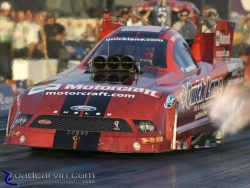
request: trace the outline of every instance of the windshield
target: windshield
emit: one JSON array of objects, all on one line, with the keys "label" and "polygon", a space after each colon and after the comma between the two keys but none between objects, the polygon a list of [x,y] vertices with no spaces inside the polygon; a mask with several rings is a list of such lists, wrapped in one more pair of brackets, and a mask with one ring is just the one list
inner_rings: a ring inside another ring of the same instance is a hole
[{"label": "windshield", "polygon": [[102,41],[99,45],[93,54],[91,58],[92,59],[99,55],[111,56],[119,56],[121,57],[125,55],[129,55],[133,57],[135,61],[139,61],[142,67],[146,65],[155,67],[166,68],[166,57],[167,41],[162,39],[148,38],[140,38],[120,37],[117,37],[113,38],[107,38]]}]

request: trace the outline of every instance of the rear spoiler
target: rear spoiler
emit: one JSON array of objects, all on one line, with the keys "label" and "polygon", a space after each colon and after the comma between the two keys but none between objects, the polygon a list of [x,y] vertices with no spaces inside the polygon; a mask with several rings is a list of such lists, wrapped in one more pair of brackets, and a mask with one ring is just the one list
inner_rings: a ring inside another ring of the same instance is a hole
[{"label": "rear spoiler", "polygon": [[202,30],[202,26],[201,26],[197,29],[196,36],[191,47],[191,51],[194,57],[197,62],[202,61],[209,62],[213,64],[218,63],[230,58],[232,49],[233,40],[235,27],[235,23],[233,22],[222,20],[218,20],[217,23],[216,28],[214,33],[206,33]]},{"label": "rear spoiler", "polygon": [[104,18],[102,21],[100,33],[100,37],[99,39],[101,40],[110,33],[122,26],[125,26],[126,25],[126,21],[124,19],[120,18],[112,17],[107,17],[109,18]]}]

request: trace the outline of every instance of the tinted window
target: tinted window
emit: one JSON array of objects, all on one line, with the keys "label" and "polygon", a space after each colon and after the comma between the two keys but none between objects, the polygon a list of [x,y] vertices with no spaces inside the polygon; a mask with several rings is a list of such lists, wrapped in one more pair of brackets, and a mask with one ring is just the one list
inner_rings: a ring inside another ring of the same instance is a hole
[{"label": "tinted window", "polygon": [[193,60],[190,50],[187,44],[184,40],[181,40],[177,41],[174,47],[173,57],[177,64],[184,74],[191,72],[197,69],[197,68],[194,61]]}]

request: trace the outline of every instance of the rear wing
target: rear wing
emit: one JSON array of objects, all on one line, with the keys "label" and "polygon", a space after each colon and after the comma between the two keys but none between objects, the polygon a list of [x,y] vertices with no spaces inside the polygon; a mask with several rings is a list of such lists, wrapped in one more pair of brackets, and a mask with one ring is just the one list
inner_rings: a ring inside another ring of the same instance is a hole
[{"label": "rear wing", "polygon": [[232,47],[234,34],[235,27],[235,23],[233,22],[222,20],[218,20],[215,28],[215,32],[211,32],[209,33],[206,31],[202,31],[202,26],[201,26],[197,29],[196,36],[193,42],[191,49],[191,51],[194,57],[197,62],[202,61],[209,62],[212,64],[218,63],[230,58],[231,56]]},{"label": "rear wing", "polygon": [[102,40],[105,36],[122,26],[125,26],[126,25],[126,21],[124,19],[120,18],[112,17],[107,17],[109,18],[104,18],[102,21],[100,33],[100,38],[98,39]]}]

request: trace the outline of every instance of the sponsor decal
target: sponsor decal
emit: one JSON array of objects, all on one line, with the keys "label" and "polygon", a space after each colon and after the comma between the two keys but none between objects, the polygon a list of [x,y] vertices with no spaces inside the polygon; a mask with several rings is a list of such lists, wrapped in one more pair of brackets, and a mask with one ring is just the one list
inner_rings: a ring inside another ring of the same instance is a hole
[{"label": "sponsor decal", "polygon": [[219,32],[221,31],[216,31],[216,46],[226,45],[230,45],[230,33],[227,34],[223,33]]},{"label": "sponsor decal", "polygon": [[230,85],[239,84],[244,82],[244,78],[242,77],[238,78],[236,78],[232,79],[234,78],[229,78],[228,81],[229,86]]},{"label": "sponsor decal", "polygon": [[210,101],[206,101],[197,105],[194,106],[193,111],[196,112],[201,111],[199,110],[204,111],[206,110],[212,106],[212,100],[208,100]]},{"label": "sponsor decal", "polygon": [[181,38],[182,37],[179,33],[174,35],[169,39],[172,41],[173,42],[177,39]]},{"label": "sponsor decal", "polygon": [[169,95],[166,100],[166,101],[164,105],[165,108],[171,108],[173,105],[174,107],[174,105],[176,102],[176,100],[174,96],[170,95]]},{"label": "sponsor decal", "polygon": [[92,106],[79,105],[77,106],[72,106],[71,109],[77,111],[93,111],[97,110],[97,108]]},{"label": "sponsor decal", "polygon": [[187,73],[192,71],[196,69],[196,67],[193,63],[193,65],[188,66],[190,67],[185,68],[185,70]]},{"label": "sponsor decal", "polygon": [[199,113],[195,115],[195,120],[199,119],[200,118],[208,115],[208,111],[200,111]]},{"label": "sponsor decal", "polygon": [[211,108],[212,104],[213,106],[213,100],[208,100],[210,101],[206,101],[202,103],[198,104],[193,107],[193,112],[197,113],[195,115],[195,120],[208,116],[208,109]]},{"label": "sponsor decal", "polygon": [[[59,89],[72,90],[92,90],[111,91],[122,91],[129,92],[142,93],[145,95],[153,97],[159,99],[162,94],[162,92],[157,92],[159,91],[143,88],[130,87],[122,86],[119,87],[115,86],[108,86],[94,85],[74,84],[69,84]],[[108,93],[104,92],[84,92],[78,91],[80,92],[60,91],[46,91],[45,95],[94,95],[99,96],[103,95],[106,96],[110,96]],[[130,94],[114,93],[113,93],[112,97],[123,97],[134,98],[135,96]],[[53,90],[56,90],[54,87]]]},{"label": "sponsor decal", "polygon": [[141,147],[139,143],[138,142],[134,142],[133,147],[135,150],[140,150]]},{"label": "sponsor decal", "polygon": [[21,144],[22,143],[26,140],[24,139],[26,139],[24,135],[22,135],[19,140]]},{"label": "sponsor decal", "polygon": [[228,71],[231,72],[232,72],[238,69],[239,67],[237,62],[232,63],[228,64]]},{"label": "sponsor decal", "polygon": [[[66,89],[68,90],[72,89],[77,90],[94,90],[111,91],[120,91],[137,92],[157,98],[159,98],[161,95],[162,94],[157,92],[157,91],[144,88],[129,87],[123,86],[111,86],[93,85],[75,84],[68,84],[62,89]],[[70,91],[69,94],[70,96]]]},{"label": "sponsor decal", "polygon": [[115,121],[114,124],[115,125],[114,130],[119,131],[120,130],[119,125],[120,122],[119,121]]},{"label": "sponsor decal", "polygon": [[[45,96],[46,95],[102,95],[107,96],[108,93],[96,92],[91,92],[93,91],[87,92],[80,92],[82,91],[77,92],[63,91],[55,91],[58,90],[86,90],[107,91],[119,91],[130,92],[139,93],[159,99],[161,97],[162,93],[163,92],[158,92],[158,91],[145,88],[130,87],[124,86],[115,86],[95,85],[75,84],[68,84],[64,86],[61,85],[63,84],[49,84],[51,85],[44,86],[40,86],[32,88],[29,92],[28,95],[30,95],[45,91]],[[136,96],[132,95],[119,93],[113,93],[113,97],[126,97],[133,98]],[[47,90],[54,90],[52,91],[46,91]]]},{"label": "sponsor decal", "polygon": [[198,80],[197,79],[195,85],[192,86],[192,85],[189,81],[186,86],[184,85],[182,85],[182,91],[180,94],[180,101],[183,109],[185,107],[188,109],[190,109],[190,107],[196,104],[215,97],[221,95],[223,88],[223,79],[221,78],[222,77],[211,80],[210,76],[207,77],[207,82],[202,78],[200,81]]},{"label": "sponsor decal", "polygon": [[[84,108],[83,106],[85,105],[88,106],[95,106],[97,109],[96,105],[88,104],[85,103],[86,100],[88,96],[78,95],[67,95],[63,103],[63,105],[60,111],[60,115],[73,115],[78,116],[82,110],[79,109]],[[47,95],[47,91],[46,90],[45,95]],[[75,91],[70,91],[73,92]],[[80,104],[82,105],[79,105]],[[65,113],[66,112],[68,113]]]},{"label": "sponsor decal", "polygon": [[135,98],[135,95],[130,94],[116,93],[111,93],[111,94],[107,92],[78,92],[72,91],[68,92],[70,91],[62,92],[54,92],[48,91],[44,94],[46,95],[50,95],[54,96],[59,95],[65,95],[69,96],[68,95],[72,96],[76,95],[74,96],[89,96],[87,95],[93,96],[97,96],[112,97],[129,98]]},{"label": "sponsor decal", "polygon": [[46,90],[58,90],[61,86],[63,84],[50,84],[48,85],[35,87],[31,88],[31,89],[28,94],[29,95],[30,95],[42,92]]},{"label": "sponsor decal", "polygon": [[46,119],[41,119],[43,120],[39,120],[38,123],[41,125],[48,125],[52,123],[51,121]]},{"label": "sponsor decal", "polygon": [[165,41],[163,39],[149,38],[140,38],[124,37],[117,37],[113,38],[108,38],[104,40],[107,41],[140,41],[144,42],[142,41],[157,42],[161,42]]},{"label": "sponsor decal", "polygon": [[231,72],[231,76],[228,79],[228,84],[230,85],[239,84],[244,82],[244,70],[237,62],[233,62],[227,65],[228,68],[228,72]]},{"label": "sponsor decal", "polygon": [[216,51],[216,57],[229,57],[230,56],[230,52],[225,50],[226,51]]}]

